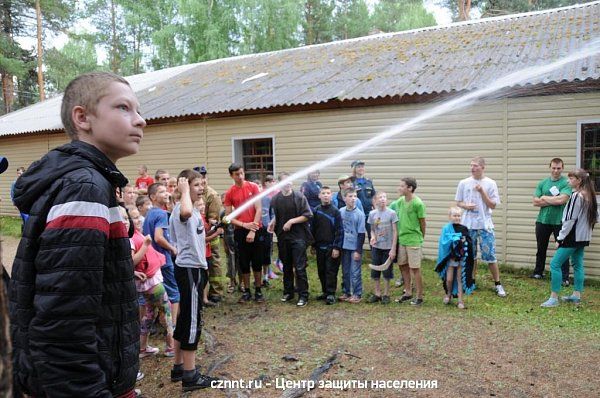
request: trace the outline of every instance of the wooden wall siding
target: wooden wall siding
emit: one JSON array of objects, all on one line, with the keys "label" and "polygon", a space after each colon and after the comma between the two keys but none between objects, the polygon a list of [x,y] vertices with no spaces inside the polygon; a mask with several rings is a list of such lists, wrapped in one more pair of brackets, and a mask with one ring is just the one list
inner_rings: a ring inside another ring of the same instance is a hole
[{"label": "wooden wall siding", "polygon": [[[350,173],[350,163],[354,158],[366,161],[367,175],[374,179],[376,188],[388,191],[388,198],[395,200],[397,183],[402,176],[416,176],[419,186],[416,192],[428,206],[428,229],[425,246],[426,257],[436,257],[438,233],[447,219],[447,208],[453,204],[457,181],[470,175],[469,162],[474,155],[482,155],[488,160],[487,175],[497,181],[503,204],[493,213],[498,244],[497,251],[500,261],[530,268],[535,260],[534,222],[538,210],[531,205],[532,194],[538,180],[548,175],[548,161],[553,157],[563,157],[567,170],[575,167],[577,121],[597,118],[600,107],[600,93],[522,98],[483,102],[465,110],[436,118],[415,128],[411,133],[397,136],[378,146],[332,165],[321,172],[321,181],[337,189],[337,176]],[[147,128],[140,154],[119,161],[119,167],[133,182],[137,175],[137,165],[146,163],[152,175],[157,168],[165,168],[174,175],[184,168],[202,164],[207,165],[210,185],[222,193],[232,184],[226,169],[232,160],[232,140],[259,137],[274,137],[275,171],[294,171],[338,153],[371,137],[387,128],[407,120],[428,107],[421,104],[386,106],[201,120],[151,126]],[[0,137],[1,154],[10,158],[11,167],[0,179],[0,193],[8,199],[8,190],[18,164],[32,162],[49,149],[67,141],[63,134]],[[586,274],[600,277],[600,237],[596,237],[586,256]],[[8,200],[3,200],[0,209],[1,214],[16,214]]]}]

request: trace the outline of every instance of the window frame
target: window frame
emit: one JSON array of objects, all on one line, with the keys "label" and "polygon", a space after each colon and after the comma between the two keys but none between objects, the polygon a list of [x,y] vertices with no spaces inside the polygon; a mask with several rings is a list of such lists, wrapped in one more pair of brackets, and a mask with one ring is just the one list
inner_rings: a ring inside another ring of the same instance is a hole
[{"label": "window frame", "polygon": [[[597,119],[586,119],[577,121],[577,142],[576,165],[577,168],[583,168],[583,154],[584,150],[583,145],[583,133],[582,129],[583,125],[592,124],[600,124],[600,119],[596,118]],[[600,195],[600,191],[599,193],[597,189],[597,195]],[[594,183],[595,185],[595,180]]]},{"label": "window frame", "polygon": [[272,149],[273,175],[276,175],[276,142],[274,134],[251,134],[253,135],[232,136],[231,142],[232,158],[232,162],[236,163],[240,163],[245,169],[244,160],[243,145],[243,141],[248,140],[258,140],[271,139]]}]

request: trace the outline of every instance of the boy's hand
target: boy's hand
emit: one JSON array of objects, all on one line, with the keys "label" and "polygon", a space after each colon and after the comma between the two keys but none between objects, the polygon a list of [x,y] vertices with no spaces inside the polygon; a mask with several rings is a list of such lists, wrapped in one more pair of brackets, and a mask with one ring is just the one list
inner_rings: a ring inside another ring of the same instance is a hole
[{"label": "boy's hand", "polygon": [[372,236],[370,240],[370,245],[373,246],[376,244],[377,240],[375,236]]},{"label": "boy's hand", "polygon": [[476,184],[474,187],[475,190],[481,193],[483,189],[483,188],[480,184]]},{"label": "boy's hand", "polygon": [[339,257],[340,253],[338,249],[333,249],[332,251],[332,255],[330,256],[335,259]]},{"label": "boy's hand", "polygon": [[361,253],[360,253],[357,251],[356,250],[353,254],[353,259],[356,261],[360,261],[361,259]]},{"label": "boy's hand", "polygon": [[275,220],[273,220],[268,224],[267,231],[270,233],[274,233],[275,224]]},{"label": "boy's hand", "polygon": [[178,179],[178,183],[177,187],[179,191],[182,195],[187,194],[189,194],[190,187],[189,186],[189,182],[187,178],[185,177],[181,177]]},{"label": "boy's hand", "polygon": [[150,235],[149,234],[144,237],[143,245],[147,247],[152,243],[152,239]]},{"label": "boy's hand", "polygon": [[389,257],[392,261],[393,260],[396,258],[396,252],[395,248],[391,248],[393,249],[391,251],[390,249]]},{"label": "boy's hand", "polygon": [[472,203],[464,203],[463,206],[466,210],[474,210],[476,207],[476,205]]},{"label": "boy's hand", "polygon": [[259,228],[259,226],[257,222],[244,222],[243,224],[242,222],[242,227],[250,231],[257,231]]},{"label": "boy's hand", "polygon": [[283,231],[290,231],[292,226],[295,225],[290,221],[292,220],[288,220],[284,225],[283,227]]},{"label": "boy's hand", "polygon": [[169,251],[170,251],[173,256],[176,256],[177,255],[177,251],[176,247],[172,246]]},{"label": "boy's hand", "polygon": [[255,236],[255,232],[251,230],[252,231],[249,231],[247,235],[246,240],[247,243],[251,243],[254,242]]},{"label": "boy's hand", "polygon": [[134,271],[134,276],[141,281],[144,282],[146,281],[147,277],[144,273],[138,271]]}]

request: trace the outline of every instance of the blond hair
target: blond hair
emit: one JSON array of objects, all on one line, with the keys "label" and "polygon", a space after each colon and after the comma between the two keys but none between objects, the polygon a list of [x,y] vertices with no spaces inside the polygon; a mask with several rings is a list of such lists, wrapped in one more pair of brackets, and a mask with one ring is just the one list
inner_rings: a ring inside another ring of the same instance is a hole
[{"label": "blond hair", "polygon": [[72,114],[73,108],[77,106],[81,106],[88,112],[95,114],[97,106],[102,97],[106,95],[108,88],[112,83],[121,83],[129,86],[129,83],[122,77],[109,72],[89,72],[81,75],[72,80],[66,88],[63,97],[61,107],[61,118],[66,134],[73,140],[78,140],[78,131],[73,121]]},{"label": "blond hair", "polygon": [[462,215],[462,209],[459,207],[455,206],[451,206],[448,211],[448,215],[451,216],[454,214],[458,214]]}]

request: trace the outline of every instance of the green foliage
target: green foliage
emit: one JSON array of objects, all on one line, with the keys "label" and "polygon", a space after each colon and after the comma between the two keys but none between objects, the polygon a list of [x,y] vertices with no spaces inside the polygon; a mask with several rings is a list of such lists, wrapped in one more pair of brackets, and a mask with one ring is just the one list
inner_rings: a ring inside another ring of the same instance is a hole
[{"label": "green foliage", "polygon": [[53,48],[45,52],[45,64],[47,68],[46,78],[47,84],[51,91],[61,92],[71,80],[80,74],[93,71],[99,69],[95,48],[92,42],[75,38],[66,43],[63,48],[59,50]]},{"label": "green foliage", "polygon": [[372,27],[368,7],[364,0],[337,0],[333,25],[334,32],[333,39],[336,40],[341,40],[369,35],[368,34]]},{"label": "green foliage", "polygon": [[333,13],[335,6],[335,1],[331,0],[306,0],[304,5],[302,27],[304,40],[304,44],[308,45],[332,41],[333,33]]},{"label": "green foliage", "polygon": [[239,12],[242,16],[239,20],[240,32],[239,53],[244,54],[279,50],[299,46],[301,42],[300,26],[302,19],[302,3],[294,0],[241,0]]},{"label": "green foliage", "polygon": [[[471,5],[472,9],[478,9],[482,17],[486,17],[519,13],[543,10],[560,7],[589,2],[590,1],[570,0],[472,0]],[[440,6],[451,10],[454,20],[458,20],[458,11],[457,0],[438,0],[436,3]]]},{"label": "green foliage", "polygon": [[411,29],[437,25],[434,16],[425,10],[422,0],[381,0],[375,6],[373,17],[373,26],[378,29],[384,32],[390,32],[407,30]]}]

